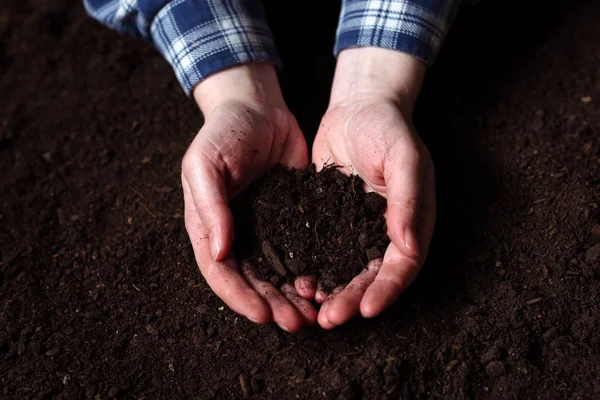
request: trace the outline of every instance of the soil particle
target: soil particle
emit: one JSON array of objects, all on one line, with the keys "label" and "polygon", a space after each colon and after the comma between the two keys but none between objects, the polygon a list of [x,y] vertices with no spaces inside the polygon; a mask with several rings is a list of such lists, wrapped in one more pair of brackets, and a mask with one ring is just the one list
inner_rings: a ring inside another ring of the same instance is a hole
[{"label": "soil particle", "polygon": [[489,365],[492,361],[499,360],[502,356],[502,349],[500,346],[494,345],[490,347],[483,353],[483,354],[481,358],[482,363],[486,365]]},{"label": "soil particle", "polygon": [[491,361],[493,362],[488,363],[485,369],[486,369],[486,373],[491,377],[499,377],[505,375],[506,371],[505,364],[501,361]]},{"label": "soil particle", "polygon": [[61,354],[61,349],[58,347],[54,347],[46,352],[46,355],[49,357],[56,357]]},{"label": "soil particle", "polygon": [[239,381],[242,392],[244,398],[248,398],[252,395],[251,390],[250,384],[248,378],[245,374],[240,374],[239,377]]},{"label": "soil particle", "polygon": [[265,257],[267,261],[274,270],[281,275],[286,275],[286,271],[277,253],[277,252],[273,246],[267,239],[262,242],[262,252]]},{"label": "soil particle", "polygon": [[367,258],[369,261],[382,257],[382,254],[380,250],[376,247],[373,247],[366,250],[366,254]]},{"label": "soil particle", "polygon": [[32,353],[35,355],[39,355],[41,352],[41,346],[40,342],[36,341],[32,341],[30,345]]},{"label": "soil particle", "polygon": [[98,320],[102,319],[103,315],[101,311],[99,310],[91,310],[85,312],[84,315],[85,318],[91,320]]},{"label": "soil particle", "polygon": [[146,332],[147,332],[151,335],[155,336],[159,334],[159,332],[155,325],[153,324],[147,324],[145,327]]},{"label": "soil particle", "polygon": [[117,398],[119,394],[119,388],[117,387],[113,387],[109,389],[108,393],[108,397],[111,398]]},{"label": "soil particle", "polygon": [[587,250],[585,256],[586,262],[590,262],[588,263],[594,262],[598,260],[600,260],[600,244],[597,244]]},{"label": "soil particle", "polygon": [[559,335],[560,331],[556,326],[545,331],[542,336],[544,340],[549,342],[556,338]]},{"label": "soil particle", "polygon": [[293,258],[295,259],[288,259],[285,261],[285,265],[290,272],[296,276],[299,276],[303,274],[306,269],[306,264],[301,260],[297,258]]}]

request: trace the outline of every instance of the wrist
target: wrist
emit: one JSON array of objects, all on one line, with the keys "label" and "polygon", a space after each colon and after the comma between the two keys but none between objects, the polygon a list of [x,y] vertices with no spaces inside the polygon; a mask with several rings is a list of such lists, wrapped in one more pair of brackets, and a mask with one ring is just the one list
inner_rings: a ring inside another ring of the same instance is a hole
[{"label": "wrist", "polygon": [[398,51],[373,47],[347,48],[339,54],[331,94],[330,107],[358,100],[383,100],[395,102],[405,111],[411,114],[424,78],[426,67],[419,59]]},{"label": "wrist", "polygon": [[265,105],[277,108],[286,108],[285,102],[282,95],[274,66],[266,63],[253,63],[240,65],[217,72],[199,83],[193,90],[193,95],[195,100],[205,117],[211,114],[213,110],[223,104],[234,102],[242,102],[250,106],[259,105]]}]

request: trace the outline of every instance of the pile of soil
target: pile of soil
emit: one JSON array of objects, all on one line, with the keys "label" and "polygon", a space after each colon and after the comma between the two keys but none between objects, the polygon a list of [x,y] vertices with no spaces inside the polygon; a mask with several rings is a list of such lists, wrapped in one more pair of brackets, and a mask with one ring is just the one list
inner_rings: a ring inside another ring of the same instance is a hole
[{"label": "pile of soil", "polygon": [[[87,18],[79,0],[4,0],[0,2],[0,342],[0,395],[1,399],[144,398],[325,398],[336,399],[487,398],[600,399],[600,68],[600,2],[588,0],[486,0],[463,10],[427,80],[416,110],[415,126],[430,150],[436,166],[438,218],[428,260],[413,285],[381,316],[372,320],[356,319],[330,332],[313,327],[292,335],[272,326],[257,326],[227,309],[201,278],[184,226],[180,177],[182,156],[203,122],[195,105],[183,95],[168,64],[146,43],[116,34]],[[288,2],[264,1],[285,67],[281,76],[286,98],[305,133],[315,132],[328,100],[334,60],[331,54],[339,3],[315,0]]]},{"label": "pile of soil", "polygon": [[365,269],[370,260],[382,257],[389,242],[384,215],[386,200],[375,192],[365,193],[363,180],[356,175],[346,176],[334,166],[328,166],[317,173],[314,164],[305,169],[287,169],[278,165],[267,176],[253,184],[232,206],[237,233],[235,249],[238,257],[248,261],[258,268],[259,277],[278,286],[284,281],[299,276],[314,276],[328,289],[345,284]]}]

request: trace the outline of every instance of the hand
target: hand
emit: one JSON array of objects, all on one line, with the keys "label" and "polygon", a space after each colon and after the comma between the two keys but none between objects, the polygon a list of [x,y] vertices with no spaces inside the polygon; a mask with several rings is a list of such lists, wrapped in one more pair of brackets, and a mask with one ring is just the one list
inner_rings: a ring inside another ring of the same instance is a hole
[{"label": "hand", "polygon": [[318,302],[323,302],[318,315],[318,323],[327,330],[341,324],[360,312],[365,317],[374,317],[395,301],[416,276],[426,256],[436,217],[433,162],[426,148],[416,133],[411,123],[412,110],[424,75],[424,67],[419,60],[402,53],[378,48],[356,48],[342,51],[338,60],[330,104],[316,137],[313,149],[313,161],[319,169],[325,164],[338,164],[346,174],[358,173],[369,188],[387,198],[386,222],[391,242],[382,260],[374,260],[340,292],[329,295],[318,289],[315,297]]},{"label": "hand", "polygon": [[278,163],[289,167],[304,168],[308,161],[306,142],[294,118],[284,103],[273,66],[265,64],[254,64],[235,67],[218,73],[201,82],[194,90],[194,96],[205,117],[205,123],[185,154],[182,165],[182,182],[184,194],[186,228],[192,243],[197,262],[204,277],[212,289],[231,309],[257,323],[266,323],[272,319],[285,331],[298,331],[304,323],[310,324],[316,321],[316,312],[313,306],[298,294],[292,285],[284,285],[281,292],[269,283],[258,280],[251,266],[245,262],[242,277],[231,249],[233,238],[233,218],[228,204],[231,199],[248,187],[250,183]]}]

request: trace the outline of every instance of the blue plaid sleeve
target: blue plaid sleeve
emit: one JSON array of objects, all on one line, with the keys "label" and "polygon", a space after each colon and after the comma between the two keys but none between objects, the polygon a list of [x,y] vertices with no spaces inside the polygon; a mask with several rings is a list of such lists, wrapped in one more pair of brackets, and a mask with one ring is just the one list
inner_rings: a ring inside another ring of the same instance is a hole
[{"label": "blue plaid sleeve", "polygon": [[449,27],[451,21],[458,8],[460,0],[343,0],[334,52],[336,56],[344,49],[352,47],[360,47],[373,46],[401,51],[417,57],[427,64],[432,64],[435,57],[441,46]]},{"label": "blue plaid sleeve", "polygon": [[90,15],[104,24],[120,32],[149,39],[172,66],[181,85],[189,96],[197,83],[211,74],[235,65],[257,62],[271,63],[279,66],[281,62],[276,50],[264,13],[260,0],[84,0],[85,8]]}]

